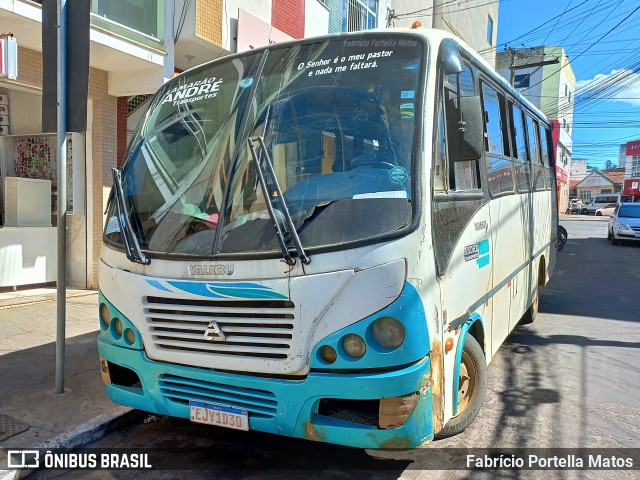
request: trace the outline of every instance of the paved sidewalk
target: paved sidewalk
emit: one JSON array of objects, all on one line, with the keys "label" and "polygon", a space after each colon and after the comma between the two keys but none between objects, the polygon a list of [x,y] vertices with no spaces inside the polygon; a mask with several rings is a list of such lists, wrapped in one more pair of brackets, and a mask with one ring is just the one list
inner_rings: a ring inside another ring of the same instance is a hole
[{"label": "paved sidewalk", "polygon": [[[55,290],[29,294],[23,293],[12,298],[0,298],[0,413],[31,425],[27,430],[0,441],[0,448],[56,447],[75,446],[90,439],[91,435],[99,434],[101,428],[131,410],[109,402],[100,372],[96,339],[98,334],[98,297],[95,291],[69,291],[67,303],[65,393],[57,395],[55,389],[56,295]],[[0,458],[0,479],[15,476],[15,472],[9,473],[1,470],[6,463],[5,458]]]}]

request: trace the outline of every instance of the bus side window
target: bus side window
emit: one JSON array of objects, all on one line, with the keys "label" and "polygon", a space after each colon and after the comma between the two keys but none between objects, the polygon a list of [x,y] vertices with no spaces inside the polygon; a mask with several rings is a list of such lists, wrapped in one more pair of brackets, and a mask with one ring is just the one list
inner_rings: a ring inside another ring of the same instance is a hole
[{"label": "bus side window", "polygon": [[435,144],[435,153],[433,173],[433,187],[435,192],[447,190],[446,172],[447,160],[445,133],[445,122],[444,109],[440,101],[437,122],[437,136]]},{"label": "bus side window", "polygon": [[550,142],[548,140],[550,133],[549,129],[544,126],[540,123],[539,128],[541,147],[542,159],[546,184],[546,189],[549,190],[553,184],[553,175],[555,175],[555,170],[553,169],[553,165],[551,161],[552,157],[551,158],[552,153],[549,149]]},{"label": "bus side window", "polygon": [[487,180],[490,193],[494,196],[514,191],[512,165],[509,156],[510,148],[506,125],[506,112],[504,96],[482,81],[482,93],[485,128],[485,141]]},{"label": "bus side window", "polygon": [[511,109],[511,118],[512,124],[511,128],[512,142],[514,153],[514,162],[518,192],[526,192],[531,191],[529,164],[527,150],[523,113],[521,109],[513,103],[510,103]]},{"label": "bus side window", "polygon": [[[479,190],[481,186],[478,160],[460,161],[455,158],[456,149],[454,146],[459,127],[458,123],[460,119],[459,107],[457,104],[457,75],[450,75],[445,78],[445,86],[444,90],[445,102],[446,133],[445,135],[448,146],[449,186],[449,191],[469,191]],[[476,95],[476,91],[474,77],[470,67],[465,65],[465,69],[460,75],[460,93],[462,97],[467,97]]]},{"label": "bus side window", "polygon": [[538,134],[538,123],[530,115],[526,115],[527,130],[528,142],[531,166],[532,184],[536,191],[545,190],[545,184],[543,172],[543,167],[540,152]]}]

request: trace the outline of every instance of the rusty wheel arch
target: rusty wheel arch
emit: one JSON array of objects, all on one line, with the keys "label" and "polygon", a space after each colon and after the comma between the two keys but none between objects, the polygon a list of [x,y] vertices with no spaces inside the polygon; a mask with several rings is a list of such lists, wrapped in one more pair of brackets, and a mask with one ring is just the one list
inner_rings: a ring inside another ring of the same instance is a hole
[{"label": "rusty wheel arch", "polygon": [[486,353],[485,342],[485,337],[483,324],[481,320],[476,320],[471,326],[468,331],[468,335],[471,335],[478,343],[484,352]]}]

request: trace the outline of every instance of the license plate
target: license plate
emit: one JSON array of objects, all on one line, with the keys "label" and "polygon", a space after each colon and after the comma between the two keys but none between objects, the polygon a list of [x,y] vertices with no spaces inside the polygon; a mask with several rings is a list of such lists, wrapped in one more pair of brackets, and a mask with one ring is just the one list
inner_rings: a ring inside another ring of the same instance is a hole
[{"label": "license plate", "polygon": [[635,237],[638,238],[640,238],[640,233],[635,233]]},{"label": "license plate", "polygon": [[189,404],[190,406],[190,419],[194,422],[218,426],[245,431],[249,430],[249,423],[247,410],[235,408],[229,406],[190,400]]}]

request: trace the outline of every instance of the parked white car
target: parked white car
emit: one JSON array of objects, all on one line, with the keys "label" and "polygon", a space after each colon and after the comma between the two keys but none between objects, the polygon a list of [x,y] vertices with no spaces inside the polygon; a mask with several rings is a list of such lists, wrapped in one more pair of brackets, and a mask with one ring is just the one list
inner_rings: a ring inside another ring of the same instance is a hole
[{"label": "parked white car", "polygon": [[595,211],[595,215],[598,216],[609,215],[613,214],[615,210],[618,205],[617,203],[614,203],[610,204],[605,207],[599,208]]},{"label": "parked white car", "polygon": [[623,203],[618,206],[610,217],[608,227],[608,238],[613,245],[617,245],[620,240],[640,241],[640,203]]}]

